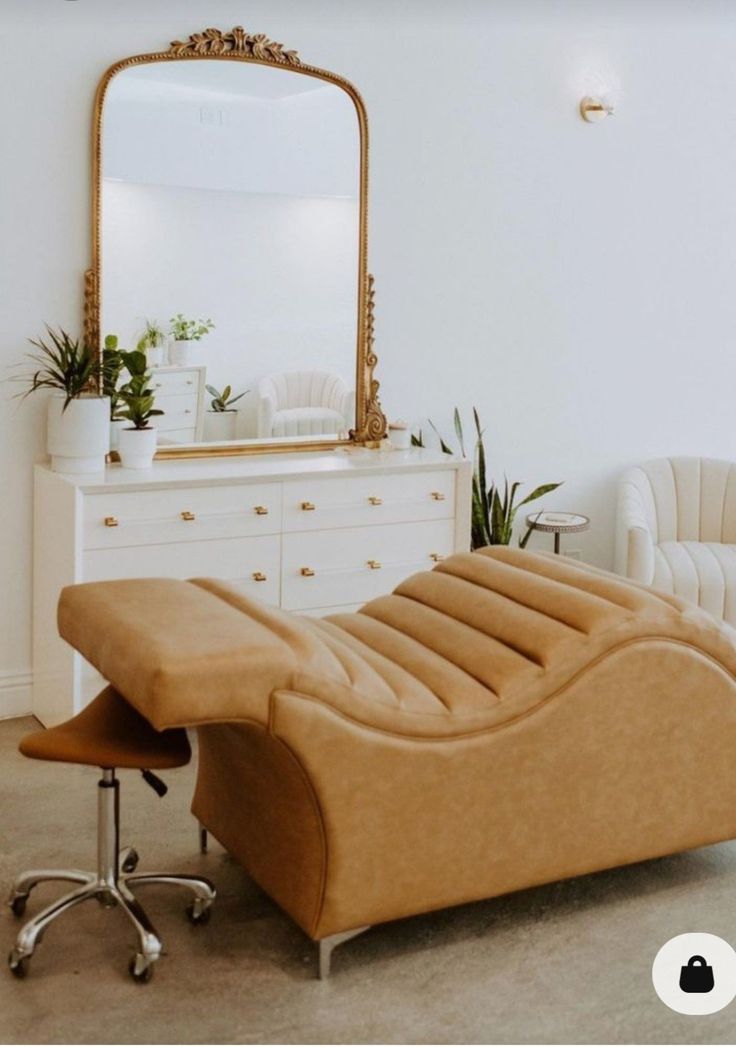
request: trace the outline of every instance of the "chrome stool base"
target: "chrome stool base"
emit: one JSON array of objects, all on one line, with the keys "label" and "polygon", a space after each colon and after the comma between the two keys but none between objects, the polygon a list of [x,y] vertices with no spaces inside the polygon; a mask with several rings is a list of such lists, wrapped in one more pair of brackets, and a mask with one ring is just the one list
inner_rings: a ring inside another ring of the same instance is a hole
[{"label": "chrome stool base", "polygon": [[210,881],[203,877],[162,873],[137,873],[138,856],[133,848],[119,849],[119,783],[113,770],[104,769],[98,792],[98,868],[96,874],[77,870],[33,870],[19,876],[11,889],[8,903],[15,916],[23,916],[30,891],[40,883],[51,881],[70,882],[79,886],[48,906],[26,923],[20,931],[8,959],[11,972],[19,978],[28,974],[28,965],[48,926],[58,917],[83,901],[95,899],[108,906],[119,906],[126,914],[135,928],[138,939],[138,951],[129,964],[129,972],[135,981],[148,982],[162,950],[161,938],[132,892],[132,888],[149,884],[161,884],[185,887],[194,893],[194,899],[185,912],[192,923],[207,923],[216,892]]}]

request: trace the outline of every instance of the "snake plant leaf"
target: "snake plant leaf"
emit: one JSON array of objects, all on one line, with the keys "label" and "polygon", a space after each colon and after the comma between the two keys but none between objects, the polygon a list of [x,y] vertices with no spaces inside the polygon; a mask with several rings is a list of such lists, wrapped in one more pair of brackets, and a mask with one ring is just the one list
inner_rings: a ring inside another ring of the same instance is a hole
[{"label": "snake plant leaf", "polygon": [[464,436],[459,409],[455,406],[453,418],[455,431],[460,447],[463,458],[467,457],[464,440]]},{"label": "snake plant leaf", "polygon": [[428,419],[430,425],[434,431],[438,438],[442,452],[449,455],[453,454],[452,450],[446,443],[443,439],[439,431],[431,419]]},{"label": "snake plant leaf", "polygon": [[552,492],[561,486],[561,481],[557,483],[543,484],[536,488],[525,498],[519,503],[519,507],[529,503]]}]

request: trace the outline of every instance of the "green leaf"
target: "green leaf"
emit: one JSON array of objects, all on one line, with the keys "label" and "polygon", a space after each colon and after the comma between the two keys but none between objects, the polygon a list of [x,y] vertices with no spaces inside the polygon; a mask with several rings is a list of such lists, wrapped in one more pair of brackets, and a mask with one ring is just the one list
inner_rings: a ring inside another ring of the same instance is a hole
[{"label": "green leaf", "polygon": [[456,405],[454,409],[454,414],[453,416],[455,432],[458,440],[463,458],[467,457],[464,440],[464,435],[459,410]]},{"label": "green leaf", "polygon": [[525,498],[519,503],[519,508],[524,505],[529,503],[557,489],[563,482],[557,482],[559,483],[543,484],[536,488]]}]

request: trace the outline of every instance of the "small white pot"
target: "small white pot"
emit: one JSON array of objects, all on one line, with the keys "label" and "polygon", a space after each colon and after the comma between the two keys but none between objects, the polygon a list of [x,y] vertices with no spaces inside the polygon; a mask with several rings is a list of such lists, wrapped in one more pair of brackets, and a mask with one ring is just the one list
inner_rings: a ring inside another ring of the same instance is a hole
[{"label": "small white pot", "polygon": [[131,469],[146,469],[152,466],[157,444],[157,430],[152,427],[145,429],[126,428],[121,428],[118,434],[118,451],[123,467]]},{"label": "small white pot", "polygon": [[47,410],[47,451],[51,459],[51,467],[54,472],[77,473],[92,473],[104,470],[106,456],[110,448],[110,398],[88,394],[72,400],[64,411],[65,395],[60,392],[50,394]]},{"label": "small white pot", "polygon": [[389,427],[389,437],[391,445],[397,449],[406,449],[411,447],[411,430],[407,428],[395,428]]},{"label": "small white pot", "polygon": [[169,351],[169,358],[170,364],[177,366],[191,366],[199,363],[199,342],[196,340],[174,340],[170,342]]},{"label": "small white pot", "polygon": [[228,441],[236,439],[237,421],[237,410],[227,410],[223,412],[208,411],[205,415],[204,428],[204,440],[209,441]]},{"label": "small white pot", "polygon": [[147,362],[150,367],[159,367],[164,365],[165,361],[165,346],[162,344],[154,347],[147,347],[146,352]]},{"label": "small white pot", "polygon": [[118,448],[119,438],[119,432],[124,428],[128,427],[129,423],[127,419],[116,419],[110,421],[110,450],[115,452]]}]

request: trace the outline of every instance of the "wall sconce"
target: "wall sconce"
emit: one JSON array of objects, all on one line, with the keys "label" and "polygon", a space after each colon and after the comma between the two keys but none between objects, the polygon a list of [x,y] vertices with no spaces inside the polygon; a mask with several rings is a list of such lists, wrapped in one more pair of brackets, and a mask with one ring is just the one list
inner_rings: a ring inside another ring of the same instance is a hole
[{"label": "wall sconce", "polygon": [[614,107],[609,103],[599,98],[589,96],[585,96],[580,103],[579,109],[581,117],[587,122],[599,122],[603,120],[608,116],[614,114]]}]

